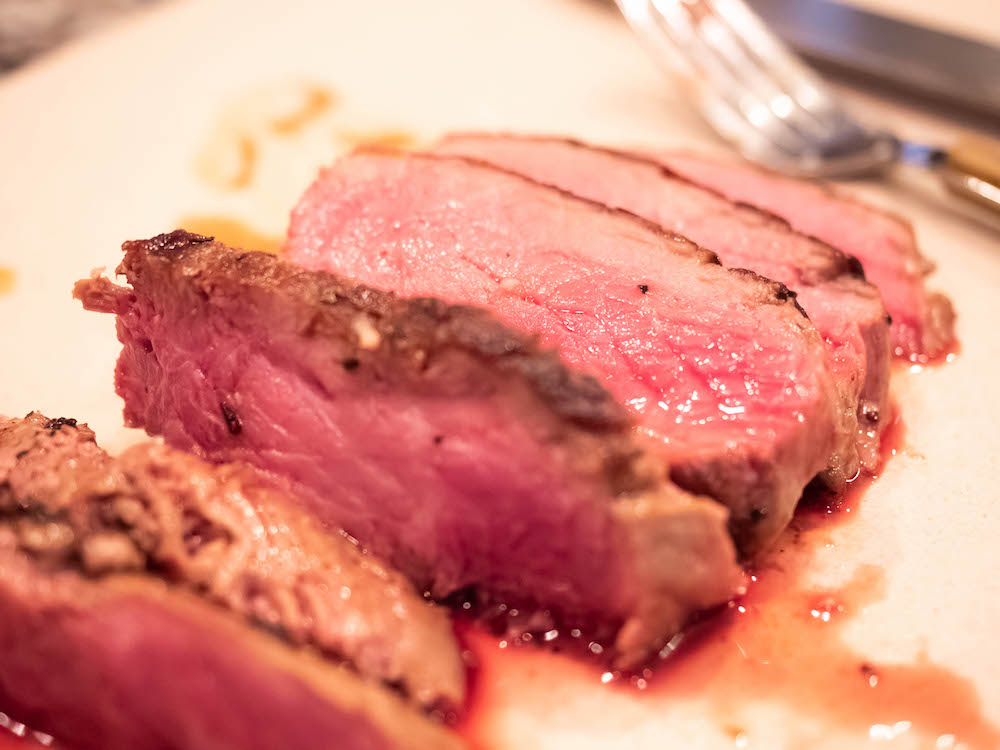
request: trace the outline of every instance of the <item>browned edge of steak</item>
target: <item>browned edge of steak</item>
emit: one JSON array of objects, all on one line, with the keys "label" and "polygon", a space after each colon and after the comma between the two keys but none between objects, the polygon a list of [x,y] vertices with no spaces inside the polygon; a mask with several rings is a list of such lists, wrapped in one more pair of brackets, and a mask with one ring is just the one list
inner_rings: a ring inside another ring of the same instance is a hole
[{"label": "browned edge of steak", "polygon": [[[744,559],[749,559],[765,549],[787,525],[807,481],[797,484],[793,501],[787,501],[776,511],[771,489],[758,492],[751,497],[734,491],[750,473],[759,478],[758,486],[773,488],[783,482],[782,462],[760,462],[738,469],[721,459],[708,465],[671,465],[670,478],[688,492],[713,498],[730,509],[730,531]],[[783,283],[767,277],[750,269],[725,266],[715,252],[660,224],[623,208],[606,204],[485,160],[461,154],[426,152],[408,153],[392,147],[373,145],[360,147],[353,153],[400,158],[460,162],[474,168],[505,175],[521,182],[559,194],[577,204],[583,204],[596,211],[624,219],[668,241],[672,252],[682,257],[690,257],[697,263],[717,266],[728,275],[757,290],[756,301],[761,304],[788,305],[812,327],[808,314],[799,303],[796,292]],[[856,401],[834,378],[830,378],[836,397],[831,401],[833,434],[828,448],[821,449],[828,467],[816,473],[827,487],[837,491],[842,490],[849,476],[841,467],[850,461],[856,474],[856,450],[853,444],[858,432],[859,411]],[[838,278],[865,284],[864,278],[845,273]],[[836,254],[842,255],[838,249],[823,245]],[[872,387],[880,387],[877,379]],[[823,338],[817,333],[817,343]]]},{"label": "browned edge of steak", "polygon": [[[356,148],[355,153],[368,153],[393,156],[405,155],[420,158],[459,161],[495,172],[499,172],[526,182],[542,186],[547,190],[554,191],[578,203],[583,203],[598,211],[619,216],[641,225],[647,230],[670,240],[673,249],[677,254],[690,256],[698,262],[718,266],[724,266],[717,253],[694,242],[688,238],[646,218],[620,207],[612,206],[583,197],[556,185],[540,182],[519,172],[492,163],[488,161],[468,156],[427,152],[408,154],[397,149],[378,145],[367,145]],[[760,300],[778,304],[789,302],[803,317],[808,319],[808,314],[797,301],[797,295],[783,283],[766,277],[749,269],[725,267],[728,272],[753,279],[765,293],[760,295]],[[571,139],[571,143],[582,145]]]},{"label": "browned edge of steak", "polygon": [[[838,283],[850,286],[851,293],[866,292],[875,297],[881,297],[878,288],[867,280],[860,260],[823,240],[795,229],[787,219],[764,208],[741,201],[732,201],[719,190],[689,178],[673,169],[653,154],[594,144],[570,137],[503,132],[482,134],[470,131],[450,133],[441,141],[446,144],[450,138],[475,137],[507,138],[515,140],[543,142],[556,140],[578,148],[604,153],[614,157],[653,167],[666,177],[693,187],[731,204],[788,234],[804,237],[816,248],[822,250],[826,263],[803,269],[802,284],[814,287]],[[889,381],[891,358],[888,328],[892,319],[886,312],[883,330],[864,331],[867,358],[865,377],[855,404],[851,407],[852,417],[857,419],[857,431],[864,463],[870,470],[876,464],[881,432],[892,420],[892,407],[889,397]],[[841,442],[831,459],[831,467],[820,477],[831,490],[841,491],[857,470],[842,469],[843,459],[853,450]],[[745,274],[774,285],[776,300],[791,299],[799,311],[808,318],[808,313],[799,303],[796,292],[783,283],[769,279],[749,269],[731,267],[732,272]],[[675,239],[694,244],[685,237],[643,217],[635,216],[636,220],[655,226]],[[488,165],[503,172],[518,173],[505,167],[462,154],[459,158]],[[938,309],[946,316],[951,304],[944,297],[945,308],[935,302],[929,304],[931,314]],[[718,264],[722,261],[710,248],[703,248]],[[608,210],[632,214],[625,209],[604,206]],[[550,185],[554,190],[575,195],[559,186]],[[910,226],[902,217],[892,215],[893,219]],[[446,150],[448,156],[457,156]]]},{"label": "browned edge of steak", "polygon": [[425,601],[404,578],[343,536],[322,531],[289,499],[264,481],[251,467],[239,463],[215,465],[158,443],[134,445],[118,457],[111,457],[97,445],[94,432],[74,419],[49,419],[34,411],[22,419],[0,419],[0,528],[40,569],[49,572],[67,570],[97,581],[112,575],[142,575],[187,590],[297,648],[309,648],[375,682],[380,682],[440,717],[457,715],[465,699],[465,666],[445,611]]},{"label": "browned edge of steak", "polygon": [[[712,475],[696,466],[671,466],[671,478],[688,491],[713,497],[731,510],[730,527],[741,551],[748,558],[767,547],[788,523],[803,488],[823,467],[812,468],[807,479],[787,482],[790,472],[774,470],[796,464],[794,460],[773,462],[768,466],[752,466],[742,473],[734,472]],[[680,258],[693,260],[696,264],[715,265],[723,275],[739,278],[738,284],[753,289],[756,303],[764,305],[787,306],[794,316],[801,316],[803,327],[813,328],[795,293],[784,284],[765,277],[751,270],[723,266],[717,254],[654,222],[621,208],[592,200],[487,161],[463,155],[431,153],[408,153],[389,147],[375,145],[357,148],[354,155],[459,163],[469,168],[503,176],[548,193],[554,193],[575,204],[630,224],[646,233],[652,234]],[[829,382],[834,393],[830,401],[832,439],[812,448],[813,452],[821,453],[830,470],[831,486],[846,474],[839,468],[846,463],[836,451],[843,449],[856,453],[852,444],[857,431],[857,406],[831,377]],[[734,484],[752,473],[773,489],[783,483],[782,492],[760,492],[750,499]],[[781,509],[761,512],[750,509],[779,505]],[[816,343],[822,345],[822,337],[816,332]],[[780,495],[782,500],[775,502],[774,495]],[[787,491],[794,483],[794,492]]]},{"label": "browned edge of steak", "polygon": [[[926,361],[940,356],[955,344],[956,336],[954,328],[956,313],[952,301],[943,293],[927,289],[925,298],[926,308],[921,320],[925,328],[921,337],[919,352],[897,345],[893,349],[891,355],[917,361]],[[934,272],[936,264],[921,252],[912,221],[900,213],[868,201],[827,180],[809,181],[809,183],[837,201],[854,205],[869,213],[886,219],[897,225],[910,239],[904,251],[910,263],[914,264],[920,276],[925,278]],[[742,169],[749,169],[782,180],[794,179],[779,171],[742,158],[738,163]],[[673,153],[693,155],[691,149],[676,149]],[[750,206],[769,215],[775,214],[757,206]],[[694,180],[693,184],[711,190],[707,185]],[[811,234],[807,234],[818,242],[824,241]],[[783,217],[775,215],[779,220],[788,222]],[[749,205],[739,201],[738,205]]]},{"label": "browned edge of steak", "polygon": [[[656,167],[663,174],[671,179],[687,184],[758,216],[764,221],[781,227],[789,233],[801,235],[785,218],[760,207],[744,202],[731,200],[718,190],[695,181],[675,171],[654,155],[637,150],[633,151],[583,141],[573,137],[537,135],[507,132],[489,133],[490,137],[499,137],[525,141],[546,141],[557,140],[575,147],[603,153],[619,158]],[[862,264],[857,258],[818,238],[804,234],[818,247],[825,251],[828,262],[811,276],[804,279],[805,283],[815,284],[845,276],[861,280],[866,278]],[[625,213],[677,239],[693,244],[691,240],[657,223],[635,215],[624,209],[597,204],[608,210]],[[457,131],[445,137],[479,136],[481,133]],[[722,264],[717,255],[709,248],[701,248],[715,257],[717,263]],[[557,186],[550,186],[555,189],[581,199],[571,192]],[[518,173],[492,164],[491,168]],[[474,158],[462,156],[469,161],[480,161]],[[794,291],[788,291],[790,295],[794,298]]]},{"label": "browned edge of steak", "polygon": [[[131,277],[141,273],[150,256],[164,258],[171,266],[171,273],[193,279],[210,279],[211,292],[229,296],[275,294],[287,305],[288,316],[273,323],[307,339],[337,336],[356,325],[359,315],[364,315],[365,334],[375,336],[370,344],[358,338],[341,364],[376,382],[406,383],[424,389],[426,365],[437,354],[457,349],[525,383],[568,432],[588,438],[588,445],[596,436],[609,459],[604,463],[606,483],[619,494],[651,488],[659,480],[630,438],[631,416],[594,377],[565,367],[557,352],[541,348],[537,336],[507,327],[486,310],[473,306],[448,304],[436,298],[405,298],[327,273],[307,271],[262,252],[233,250],[206,237],[177,230],[150,240],[125,242],[125,257],[116,272]],[[78,281],[74,293],[89,310],[114,313],[123,311],[129,292],[99,277]],[[783,285],[774,285],[775,298],[782,299]]]},{"label": "browned edge of steak", "polygon": [[[322,272],[307,271],[266,253],[235,251],[208,238],[179,230],[150,240],[124,243],[125,258],[118,269],[145,295],[181,295],[181,304],[207,305],[235,324],[256,331],[266,327],[269,351],[287,367],[300,368],[313,380],[344,369],[379,393],[388,390],[441,395],[459,391],[478,378],[508,392],[508,408],[540,425],[546,440],[573,459],[575,470],[611,499],[610,514],[626,540],[642,598],[627,622],[620,622],[615,648],[607,653],[625,666],[647,657],[650,645],[680,628],[691,611],[723,603],[740,590],[744,580],[725,529],[726,511],[714,502],[686,494],[669,482],[663,461],[646,453],[633,438],[631,417],[594,378],[565,367],[557,353],[540,348],[537,337],[508,328],[486,310],[425,298],[405,299]],[[128,315],[139,293],[98,277],[79,281],[73,293],[89,310]],[[682,577],[684,566],[650,564],[648,560],[675,560],[677,551],[658,547],[657,539],[699,555],[698,586],[685,582],[672,592],[669,579]],[[420,587],[429,587],[429,572],[409,563],[404,552],[401,566]],[[132,426],[143,426],[143,414],[128,415]],[[688,528],[699,540],[681,537],[679,528]],[[659,633],[656,623],[675,630]],[[527,602],[543,610],[545,601]]]}]

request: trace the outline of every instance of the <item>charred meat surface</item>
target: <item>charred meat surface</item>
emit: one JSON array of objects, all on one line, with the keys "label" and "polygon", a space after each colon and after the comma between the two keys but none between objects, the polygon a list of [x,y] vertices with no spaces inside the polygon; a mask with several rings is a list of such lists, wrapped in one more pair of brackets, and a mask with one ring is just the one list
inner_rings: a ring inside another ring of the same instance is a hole
[{"label": "charred meat surface", "polygon": [[857,258],[862,265],[867,278],[878,287],[891,318],[892,345],[896,355],[910,358],[939,357],[954,344],[954,309],[946,296],[926,289],[925,279],[933,269],[933,264],[919,252],[912,226],[901,218],[823,186],[792,179],[745,163],[734,163],[686,152],[673,151],[656,155],[672,169],[696,183],[718,191],[730,199],[762,208],[784,218],[798,231],[814,236]]},{"label": "charred meat surface", "polygon": [[[592,378],[569,370],[554,353],[540,349],[535,339],[507,327],[486,311],[424,299],[405,299],[322,272],[309,271],[264,253],[242,252],[177,231],[166,238],[126,243],[121,272],[132,286],[120,288],[99,277],[78,282],[76,293],[89,309],[118,313],[118,334],[124,346],[115,377],[128,422],[215,461],[241,459],[290,484],[316,518],[347,531],[440,600],[471,589],[490,600],[533,612],[550,627],[577,627],[602,642],[616,665],[626,667],[647,659],[697,610],[727,601],[743,584],[721,505],[683,493],[668,480],[663,462],[645,453],[634,438],[628,413]],[[240,420],[235,435],[222,403]]]},{"label": "charred meat surface", "polygon": [[115,459],[102,452],[86,425],[67,424],[33,413],[24,419],[0,421],[0,525],[21,553],[29,555],[40,570],[72,570],[90,578],[124,574],[159,577],[278,635],[293,646],[308,646],[334,659],[347,662],[361,675],[396,687],[426,709],[457,710],[465,698],[464,667],[446,613],[423,600],[407,581],[341,535],[323,532],[291,500],[263,482],[250,467],[231,464],[218,466],[158,444],[137,445]]},{"label": "charred meat surface", "polygon": [[834,451],[855,429],[830,372],[825,344],[786,287],[753,274],[723,268],[714,254],[629,213],[585,200],[512,173],[458,157],[364,152],[346,157],[322,173],[294,210],[286,250],[289,258],[307,267],[330,270],[407,295],[428,295],[489,308],[507,323],[538,334],[572,365],[594,375],[636,419],[638,435],[671,464],[672,477],[685,489],[717,498],[732,511],[732,530],[745,554],[766,546],[787,523],[805,485],[828,465]]},{"label": "charred meat surface", "polygon": [[633,212],[716,252],[724,265],[751,270],[788,286],[827,342],[835,377],[858,428],[854,434],[843,433],[845,444],[837,447],[834,464],[827,472],[828,483],[837,489],[857,474],[859,466],[869,473],[878,469],[881,428],[889,422],[888,388],[890,352],[888,318],[877,289],[863,278],[856,260],[831,246],[793,230],[784,219],[749,206],[732,204],[721,195],[682,178],[653,157],[601,148],[559,138],[481,134],[457,134],[446,137],[435,151],[483,160],[596,201]]}]

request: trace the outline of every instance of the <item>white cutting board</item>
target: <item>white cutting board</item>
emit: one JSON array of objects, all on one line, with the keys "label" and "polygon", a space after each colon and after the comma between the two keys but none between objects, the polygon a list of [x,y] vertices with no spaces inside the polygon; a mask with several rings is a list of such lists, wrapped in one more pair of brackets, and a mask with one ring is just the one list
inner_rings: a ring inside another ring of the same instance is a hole
[{"label": "white cutting board", "polygon": [[[118,348],[110,318],[82,312],[68,295],[73,281],[98,266],[115,267],[121,241],[169,230],[190,214],[234,216],[264,233],[281,234],[288,209],[319,166],[360,135],[402,131],[419,140],[449,129],[478,128],[552,131],[613,143],[701,145],[720,148],[604,4],[588,0],[305,2],[215,0],[159,6],[0,80],[0,266],[14,270],[13,290],[0,295],[0,412],[19,415],[32,409],[89,421],[106,447],[116,450],[137,436],[122,427],[111,375]],[[941,265],[933,284],[950,294],[957,308],[961,352],[954,362],[915,373],[901,367],[892,385],[906,424],[900,450],[846,523],[814,532],[775,562],[791,571],[788,594],[771,597],[755,627],[721,632],[708,665],[694,670],[667,664],[646,691],[601,683],[599,670],[566,657],[536,655],[532,649],[502,650],[480,638],[486,662],[471,723],[475,740],[492,748],[766,748],[949,747],[950,726],[960,736],[974,724],[962,711],[1000,725],[1000,522],[998,476],[1000,332],[1000,237],[963,220],[910,188],[905,175],[892,187],[862,186],[863,194],[912,218],[924,251]],[[336,94],[335,103],[288,135],[273,134],[268,123],[309,81]],[[891,106],[855,97],[869,114],[910,134],[945,137],[948,130],[930,116],[908,116]],[[841,684],[829,676],[858,669],[859,660],[874,664],[883,684],[871,689],[871,705],[841,705]],[[229,148],[243,136],[254,140],[254,170],[246,188],[225,188],[226,180],[239,179]],[[835,630],[810,613],[815,591],[838,591],[850,580]],[[830,645],[828,660],[802,652],[805,638]],[[786,628],[788,619],[817,619],[817,630]],[[904,697],[885,701],[893,679],[905,679]]]}]

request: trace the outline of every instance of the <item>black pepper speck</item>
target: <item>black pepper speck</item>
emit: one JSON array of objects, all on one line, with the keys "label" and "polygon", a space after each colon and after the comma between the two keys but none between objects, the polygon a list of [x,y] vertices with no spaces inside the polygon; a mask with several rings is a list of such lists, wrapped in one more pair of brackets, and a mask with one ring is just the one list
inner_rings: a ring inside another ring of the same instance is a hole
[{"label": "black pepper speck", "polygon": [[234,436],[239,435],[242,431],[242,424],[236,412],[231,406],[224,402],[220,403],[221,412],[226,424],[229,433]]}]

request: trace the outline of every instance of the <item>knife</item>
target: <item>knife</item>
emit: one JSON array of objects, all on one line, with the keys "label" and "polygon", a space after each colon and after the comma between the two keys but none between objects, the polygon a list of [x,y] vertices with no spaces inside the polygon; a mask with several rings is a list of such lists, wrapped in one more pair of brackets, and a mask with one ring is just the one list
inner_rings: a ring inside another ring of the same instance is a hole
[{"label": "knife", "polygon": [[964,110],[989,118],[995,129],[1000,129],[1000,48],[961,36],[931,29],[829,0],[745,0],[780,38],[812,62],[869,78],[897,90],[957,106]]}]

